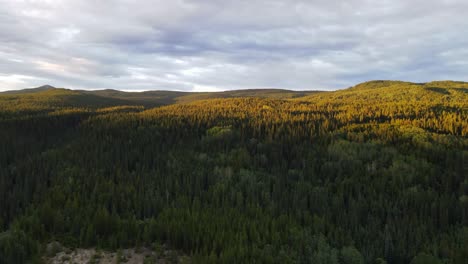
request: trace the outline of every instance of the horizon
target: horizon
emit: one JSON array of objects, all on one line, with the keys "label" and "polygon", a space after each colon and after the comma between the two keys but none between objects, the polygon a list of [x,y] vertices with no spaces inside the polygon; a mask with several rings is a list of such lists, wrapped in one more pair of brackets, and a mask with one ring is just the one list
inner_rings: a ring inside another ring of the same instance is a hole
[{"label": "horizon", "polygon": [[368,80],[358,83],[356,83],[350,86],[334,89],[329,90],[319,89],[295,89],[276,87],[254,87],[236,88],[223,90],[199,91],[174,90],[164,89],[135,90],[130,89],[128,90],[124,89],[104,88],[84,88],[62,87],[54,85],[49,84],[45,84],[34,87],[30,87],[15,89],[4,89],[0,88],[0,93],[7,92],[30,90],[38,89],[47,87],[51,89],[63,89],[79,91],[102,91],[107,90],[125,92],[141,93],[146,92],[156,91],[165,92],[174,92],[197,93],[219,93],[232,91],[253,90],[280,90],[298,92],[330,92],[344,90],[348,89],[361,84],[372,82],[379,82],[383,81],[388,82],[399,82],[415,84],[424,84],[436,82],[442,82],[467,83],[466,81],[454,80],[433,80],[425,82],[418,82],[399,80]]},{"label": "horizon", "polygon": [[72,87],[76,89],[111,89],[133,91],[161,90],[178,91],[223,91],[256,87],[279,87],[292,90],[338,90],[369,80],[379,79],[418,82],[447,79],[468,81],[466,74],[468,63],[468,21],[463,17],[468,11],[468,3],[455,0],[443,1],[395,1],[374,3],[364,0],[355,0],[344,3],[329,3],[322,1],[267,1],[259,0],[246,2],[230,1],[183,1],[167,2],[141,1],[135,2],[121,1],[111,5],[106,2],[67,0],[7,1],[0,6],[0,44],[0,91],[40,86],[45,83],[52,83],[58,87]]}]

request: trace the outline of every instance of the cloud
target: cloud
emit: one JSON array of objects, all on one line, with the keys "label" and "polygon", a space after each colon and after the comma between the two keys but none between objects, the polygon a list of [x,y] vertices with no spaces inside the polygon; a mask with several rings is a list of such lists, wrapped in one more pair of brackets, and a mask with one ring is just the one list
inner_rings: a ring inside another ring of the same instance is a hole
[{"label": "cloud", "polygon": [[468,21],[464,18],[468,10],[468,2],[460,0],[373,1],[369,0],[335,1],[261,0],[152,1],[108,0],[96,1],[74,0],[0,0],[0,90],[38,86],[47,83],[57,86],[81,89],[108,88],[130,90],[168,89],[175,90],[220,90],[242,88],[273,87],[296,89],[331,89],[342,88],[371,79],[397,79],[420,82],[438,79],[466,80],[466,67],[468,63]]}]

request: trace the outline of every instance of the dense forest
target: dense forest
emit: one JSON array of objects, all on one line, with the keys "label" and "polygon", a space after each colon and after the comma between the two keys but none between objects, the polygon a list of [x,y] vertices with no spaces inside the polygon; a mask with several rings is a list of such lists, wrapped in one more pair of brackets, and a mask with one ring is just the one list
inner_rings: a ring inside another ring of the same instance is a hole
[{"label": "dense forest", "polygon": [[202,94],[173,92],[126,93],[114,91],[85,92],[50,87],[0,94],[0,263],[39,263],[46,244],[51,241],[59,241],[69,247],[95,247],[110,250],[140,246],[153,247],[159,244],[167,244],[189,255],[192,263],[439,263],[466,263],[468,256],[468,83],[451,82],[412,83],[393,81],[372,81],[334,92],[296,92],[281,90],[257,90]]}]

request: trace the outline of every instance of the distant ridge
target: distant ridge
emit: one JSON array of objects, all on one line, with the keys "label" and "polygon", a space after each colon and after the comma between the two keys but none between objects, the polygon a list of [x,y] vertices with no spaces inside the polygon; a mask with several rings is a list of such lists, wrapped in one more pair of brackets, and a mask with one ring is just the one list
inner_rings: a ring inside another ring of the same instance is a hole
[{"label": "distant ridge", "polygon": [[468,82],[458,81],[446,80],[438,81],[434,81],[422,83],[409,82],[405,81],[393,80],[372,80],[368,81],[355,85],[347,89],[367,89],[384,88],[392,86],[402,85],[417,86],[431,86],[444,88],[448,87],[453,88],[458,88],[456,87],[462,88],[467,86]]},{"label": "distant ridge", "polygon": [[334,91],[297,91],[282,89],[246,89],[215,92],[192,92],[157,90],[152,90],[140,92],[130,92],[110,89],[98,90],[74,90],[62,88],[57,88],[51,85],[44,85],[39,87],[13,91],[0,92],[0,103],[15,100],[20,96],[23,101],[27,100],[46,105],[95,108],[128,105],[136,105],[148,108],[181,103],[189,103],[202,100],[237,98],[257,98],[287,100],[293,99],[307,101],[315,101],[325,99],[331,102],[338,102],[343,100],[354,101],[362,101],[373,100],[383,102],[398,102],[415,100],[438,99],[443,97],[447,100],[467,101],[466,97],[468,93],[468,82],[452,81],[435,81],[424,83],[415,83],[402,81],[384,80],[375,80],[361,83],[351,87]]},{"label": "distant ridge", "polygon": [[214,92],[189,92],[161,90],[152,90],[140,92],[130,92],[111,89],[95,90],[74,90],[62,88],[57,88],[50,85],[44,85],[36,88],[8,91],[0,93],[0,95],[25,95],[40,96],[44,99],[54,97],[60,96],[59,101],[74,102],[70,105],[91,106],[101,107],[106,106],[121,105],[125,104],[130,105],[138,104],[147,107],[152,107],[177,103],[186,103],[199,100],[228,98],[243,97],[252,97],[278,99],[289,99],[302,97],[321,92],[319,91],[297,91],[282,89],[249,89],[233,90]]},{"label": "distant ridge", "polygon": [[[363,82],[347,88],[334,90],[335,91],[309,90],[293,90],[277,88],[260,88],[238,89],[222,91],[204,92],[181,91],[163,90],[150,90],[134,92],[130,91],[124,91],[113,89],[87,90],[80,90],[61,88],[59,89],[70,90],[90,94],[94,94],[102,96],[111,97],[127,96],[131,95],[135,96],[152,95],[164,96],[171,95],[179,96],[186,95],[198,95],[202,97],[209,95],[224,95],[221,97],[232,97],[237,95],[241,96],[250,96],[271,97],[266,95],[275,95],[288,94],[293,97],[299,97],[307,95],[311,93],[324,92],[330,92],[359,89],[368,89],[383,88],[398,85],[407,85],[449,88],[465,88],[468,86],[468,82],[448,80],[444,80],[425,82],[420,83],[396,80],[371,80],[369,81]],[[39,87],[5,91],[0,93],[1,94],[19,94],[40,92],[59,88],[46,84]],[[211,96],[206,97],[211,98]]]},{"label": "distant ridge", "polygon": [[19,94],[32,93],[45,91],[54,89],[58,89],[55,87],[47,84],[34,88],[28,88],[24,89],[7,91],[1,93],[8,94]]}]

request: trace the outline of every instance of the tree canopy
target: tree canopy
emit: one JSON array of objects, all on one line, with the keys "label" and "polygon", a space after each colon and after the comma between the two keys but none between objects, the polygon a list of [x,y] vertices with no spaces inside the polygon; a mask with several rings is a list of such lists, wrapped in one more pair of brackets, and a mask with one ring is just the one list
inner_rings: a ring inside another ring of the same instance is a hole
[{"label": "tree canopy", "polygon": [[49,89],[19,94],[0,94],[0,263],[21,263],[40,254],[41,245],[56,240],[70,247],[96,247],[116,250],[120,248],[165,243],[190,255],[193,263],[466,263],[468,251],[468,83],[436,82],[421,84],[385,81],[364,83],[343,91],[297,94],[281,97],[278,92],[256,96],[250,93],[226,98],[193,98],[153,108],[130,99],[123,101],[109,96],[62,89]]}]

